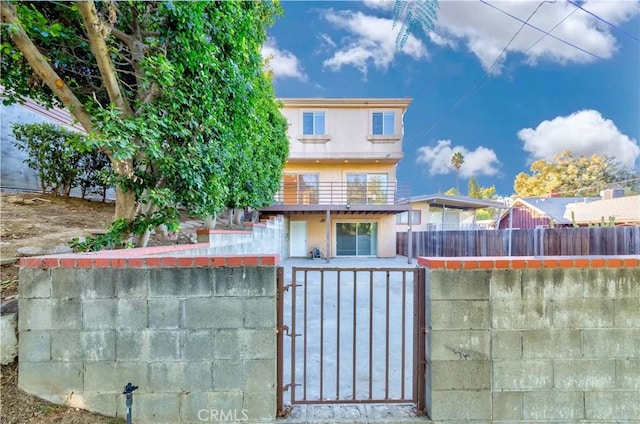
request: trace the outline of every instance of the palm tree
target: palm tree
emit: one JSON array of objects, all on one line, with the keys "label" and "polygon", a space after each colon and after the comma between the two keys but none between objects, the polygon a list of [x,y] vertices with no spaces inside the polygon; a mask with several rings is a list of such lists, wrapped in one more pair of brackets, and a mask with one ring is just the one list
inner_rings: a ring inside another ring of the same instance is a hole
[{"label": "palm tree", "polygon": [[437,19],[437,10],[439,7],[438,0],[396,0],[394,7],[394,20],[393,27],[400,25],[396,40],[396,45],[403,48],[410,34],[419,28],[423,31],[424,35],[428,35],[434,27]]},{"label": "palm tree", "polygon": [[459,188],[459,170],[464,162],[464,157],[462,153],[460,152],[455,152],[452,157],[451,159],[451,163],[454,168],[455,168],[456,172],[456,189],[458,194],[460,193]]}]

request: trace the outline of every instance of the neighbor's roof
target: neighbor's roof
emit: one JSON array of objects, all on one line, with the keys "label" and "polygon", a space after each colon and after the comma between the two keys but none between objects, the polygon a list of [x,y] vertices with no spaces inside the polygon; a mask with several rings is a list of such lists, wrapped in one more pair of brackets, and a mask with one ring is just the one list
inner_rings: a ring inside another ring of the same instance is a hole
[{"label": "neighbor's roof", "polygon": [[443,207],[459,209],[480,209],[489,207],[502,208],[506,207],[503,203],[499,202],[472,198],[464,196],[457,196],[438,194],[432,195],[422,195],[409,198],[409,202],[413,204],[414,203],[424,202],[432,206],[439,207]]},{"label": "neighbor's roof", "polygon": [[[48,109],[45,107],[37,103],[33,100],[25,97],[22,103],[18,102],[14,104],[40,115],[55,123],[67,126],[78,131],[85,132],[85,129],[78,123],[75,120],[71,113],[65,109],[54,107]],[[0,87],[0,93],[4,91],[4,87]]]},{"label": "neighbor's roof", "polygon": [[585,202],[568,204],[564,215],[565,219],[571,220],[571,212],[574,212],[575,221],[578,223],[599,223],[603,220],[608,223],[610,217],[615,217],[616,224],[633,223],[640,223],[640,195],[634,196],[630,196],[599,200],[587,203],[583,203]]},{"label": "neighbor's roof", "polygon": [[501,213],[497,220],[499,222],[509,213],[509,209],[513,208],[524,207],[529,208],[542,215],[546,215],[551,218],[558,224],[569,224],[573,221],[564,217],[567,204],[586,203],[596,201],[600,197],[530,197],[528,198],[516,198],[509,208]]}]

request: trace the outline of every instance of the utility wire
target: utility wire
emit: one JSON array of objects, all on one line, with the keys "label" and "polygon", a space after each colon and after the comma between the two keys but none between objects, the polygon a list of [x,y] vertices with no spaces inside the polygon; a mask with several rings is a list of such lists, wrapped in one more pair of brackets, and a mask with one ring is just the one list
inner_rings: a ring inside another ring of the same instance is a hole
[{"label": "utility wire", "polygon": [[[436,121],[428,128],[415,136],[416,137],[428,134],[444,119],[446,115],[452,112],[467,98],[471,96],[481,88],[481,83],[486,80],[490,72],[495,66],[511,44],[524,28],[526,24],[523,24],[514,35],[482,76],[474,85],[471,89],[466,92],[459,100],[444,113],[440,115]],[[547,0],[543,0],[530,15],[527,19],[528,22],[533,16]]]},{"label": "utility wire", "polygon": [[[546,33],[541,36],[525,50],[521,54],[525,55],[549,34],[564,22],[575,13],[579,10],[578,9],[574,9],[560,21],[555,25]],[[486,85],[490,81],[489,79],[485,79],[484,83],[475,90],[474,94]],[[512,70],[515,68],[515,64],[512,64],[508,70]],[[589,0],[585,0],[584,4],[585,3]]]},{"label": "utility wire", "polygon": [[[539,38],[522,53],[524,55],[536,45],[543,39],[559,26],[575,13],[579,9],[575,9],[567,15],[547,32],[545,33]],[[586,0],[585,3],[588,1],[589,0]]]},{"label": "utility wire", "polygon": [[548,36],[572,47],[594,57],[598,59],[605,60],[604,58],[596,54],[582,48],[574,44],[560,38],[529,23],[528,24],[528,19],[526,22],[519,18],[501,9],[496,6],[491,4],[484,0],[479,0],[483,3],[497,10],[506,15],[523,23],[523,24],[535,29],[538,31],[543,33]]},{"label": "utility wire", "polygon": [[[452,112],[465,100],[470,97],[482,88],[488,81],[488,77],[490,72],[495,66],[514,40],[520,33],[543,4],[549,2],[549,3],[553,2],[549,0],[543,0],[529,16],[524,22],[520,20],[523,24],[509,41],[491,65],[477,82],[455,103],[444,113],[440,115],[432,125],[426,129],[421,131],[414,136],[410,137],[412,139],[417,139],[418,137],[422,137],[430,133],[448,114]],[[546,34],[527,49],[527,51],[540,41]],[[557,26],[569,17],[568,16],[555,26]],[[482,0],[483,3],[488,4]]]},{"label": "utility wire", "polygon": [[604,23],[633,39],[640,42],[640,38],[637,37],[620,28],[612,23],[597,15],[590,11],[583,8],[582,5],[578,4],[571,0],[567,0],[567,2]]}]

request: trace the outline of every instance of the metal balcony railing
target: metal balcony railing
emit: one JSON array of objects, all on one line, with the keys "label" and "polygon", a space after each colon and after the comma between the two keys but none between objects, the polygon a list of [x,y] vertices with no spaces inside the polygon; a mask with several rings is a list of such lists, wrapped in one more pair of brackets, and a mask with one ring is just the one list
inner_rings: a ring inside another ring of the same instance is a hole
[{"label": "metal balcony railing", "polygon": [[406,183],[387,183],[379,182],[357,183],[335,182],[324,182],[301,184],[293,182],[289,183],[281,183],[281,189],[275,194],[274,203],[278,205],[379,205],[392,205],[399,204],[402,199],[406,202],[410,195],[410,185]]}]

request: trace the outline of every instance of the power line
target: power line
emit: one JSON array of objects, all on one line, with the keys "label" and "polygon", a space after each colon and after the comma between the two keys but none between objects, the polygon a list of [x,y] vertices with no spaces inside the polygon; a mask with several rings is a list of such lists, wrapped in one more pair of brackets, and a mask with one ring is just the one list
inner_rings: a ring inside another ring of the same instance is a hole
[{"label": "power line", "polygon": [[[546,33],[545,33],[522,53],[524,55],[536,45],[549,34],[564,22],[575,13],[579,9],[575,9],[567,15],[560,21],[555,25]],[[589,0],[585,0],[585,4],[587,1]]]},{"label": "power line", "polygon": [[[548,31],[548,32],[543,34],[533,43],[525,50],[521,54],[525,55],[549,34],[564,22],[575,13],[579,10],[578,9],[574,9],[568,14]],[[487,79],[476,91],[477,92],[489,82]],[[515,66],[515,64],[512,64],[509,69],[512,70]],[[584,4],[585,3],[589,0],[585,0]]]},{"label": "power line", "polygon": [[617,26],[601,17],[588,10],[584,9],[581,5],[574,2],[575,1],[567,0],[567,2],[571,4],[577,8],[592,16],[620,32],[635,40],[640,42],[640,39]]},{"label": "power line", "polygon": [[529,16],[523,24],[512,37],[493,62],[490,67],[486,70],[481,78],[475,83],[473,87],[469,90],[455,103],[445,113],[441,114],[435,122],[428,128],[422,131],[413,137],[423,136],[430,133],[445,117],[448,114],[452,112],[467,98],[471,96],[481,88],[481,83],[486,80],[490,72],[505,53],[511,44],[524,28],[526,23],[534,16],[543,4],[551,1],[547,0],[543,0]]},{"label": "power line", "polygon": [[594,57],[598,59],[605,60],[605,59],[598,55],[580,47],[574,44],[560,38],[554,35],[550,34],[550,31],[545,31],[509,13],[489,3],[484,0],[479,0],[484,4],[485,4],[518,21],[538,31],[543,33],[548,36],[563,43]]},{"label": "power line", "polygon": [[[527,25],[531,26],[539,31],[544,34],[524,51],[525,54],[530,50],[544,38],[548,35],[572,46],[572,44],[549,34],[578,10],[576,9],[566,16],[552,28],[548,31],[544,31],[527,23],[540,8],[545,3],[552,3],[556,1],[546,0],[542,1],[529,17],[524,21],[490,4],[483,0],[479,0],[483,3],[521,22],[522,25],[496,58],[488,69],[477,82],[450,107],[445,113],[441,114],[431,126],[408,138],[409,140],[424,136],[428,134],[443,121],[446,116],[458,108],[460,104],[484,87],[488,81],[489,73],[500,59],[507,49],[522,30]],[[592,53],[586,52],[600,59],[602,58]],[[587,51],[575,46],[573,46],[580,50]]]}]

